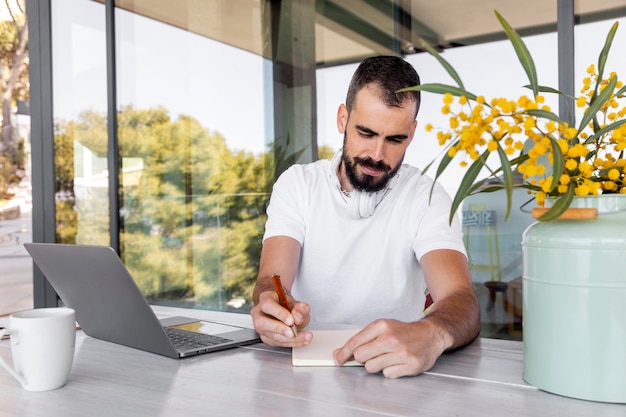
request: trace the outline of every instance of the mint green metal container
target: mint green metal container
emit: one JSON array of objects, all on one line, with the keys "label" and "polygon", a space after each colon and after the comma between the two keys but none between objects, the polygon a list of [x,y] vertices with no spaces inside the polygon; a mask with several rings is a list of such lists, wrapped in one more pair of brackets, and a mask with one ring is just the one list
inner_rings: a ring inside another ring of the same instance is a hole
[{"label": "mint green metal container", "polygon": [[626,195],[605,195],[598,197],[576,197],[570,207],[597,208],[599,215],[597,220],[561,220],[534,223],[527,228],[522,237],[523,259],[523,316],[524,378],[528,383],[548,392],[581,399],[607,402],[626,403]]}]

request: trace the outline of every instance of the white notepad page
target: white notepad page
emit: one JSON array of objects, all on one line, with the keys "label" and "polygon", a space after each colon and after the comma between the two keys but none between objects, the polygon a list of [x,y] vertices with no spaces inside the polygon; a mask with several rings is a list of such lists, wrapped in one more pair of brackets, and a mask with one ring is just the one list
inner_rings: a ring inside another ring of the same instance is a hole
[{"label": "white notepad page", "polygon": [[[334,350],[344,345],[346,341],[361,329],[343,329],[341,330],[312,330],[313,336],[313,340],[309,345],[292,349],[292,366],[336,366],[332,354]],[[364,365],[354,360],[346,363],[342,366],[362,366]]]}]

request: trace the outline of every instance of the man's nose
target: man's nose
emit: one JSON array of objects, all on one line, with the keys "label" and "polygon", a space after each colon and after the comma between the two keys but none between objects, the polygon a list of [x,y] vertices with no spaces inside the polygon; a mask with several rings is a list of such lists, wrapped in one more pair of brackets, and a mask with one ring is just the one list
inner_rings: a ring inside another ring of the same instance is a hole
[{"label": "man's nose", "polygon": [[375,161],[382,161],[384,158],[384,147],[385,143],[383,138],[376,140],[372,142],[372,144],[370,148],[369,156]]}]

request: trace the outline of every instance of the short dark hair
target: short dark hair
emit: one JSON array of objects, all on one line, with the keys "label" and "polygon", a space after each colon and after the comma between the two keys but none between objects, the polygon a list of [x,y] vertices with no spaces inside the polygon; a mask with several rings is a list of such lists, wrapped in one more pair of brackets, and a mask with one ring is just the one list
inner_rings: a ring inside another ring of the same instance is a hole
[{"label": "short dark hair", "polygon": [[403,88],[420,85],[420,81],[419,76],[413,66],[403,59],[396,56],[376,56],[364,59],[357,68],[351,80],[346,99],[346,105],[348,112],[351,112],[354,106],[357,93],[368,84],[375,84],[380,87],[381,100],[388,106],[393,107],[401,107],[404,102],[408,100],[416,103],[415,117],[419,109],[421,97],[419,91],[413,91],[398,93],[396,91]]}]

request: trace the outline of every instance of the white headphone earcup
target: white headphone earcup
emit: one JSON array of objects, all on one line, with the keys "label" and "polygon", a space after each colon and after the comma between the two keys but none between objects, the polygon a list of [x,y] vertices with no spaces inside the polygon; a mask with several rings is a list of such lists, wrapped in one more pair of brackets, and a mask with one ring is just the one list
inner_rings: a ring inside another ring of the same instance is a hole
[{"label": "white headphone earcup", "polygon": [[363,192],[356,190],[351,191],[350,199],[348,204],[348,208],[350,216],[355,219],[371,217],[374,213],[376,206],[376,193],[371,193]]},{"label": "white headphone earcup", "polygon": [[358,219],[360,218],[359,209],[360,200],[358,196],[357,195],[358,192],[355,190],[353,190],[350,195],[349,199],[348,200],[348,210],[350,217],[354,219]]}]

